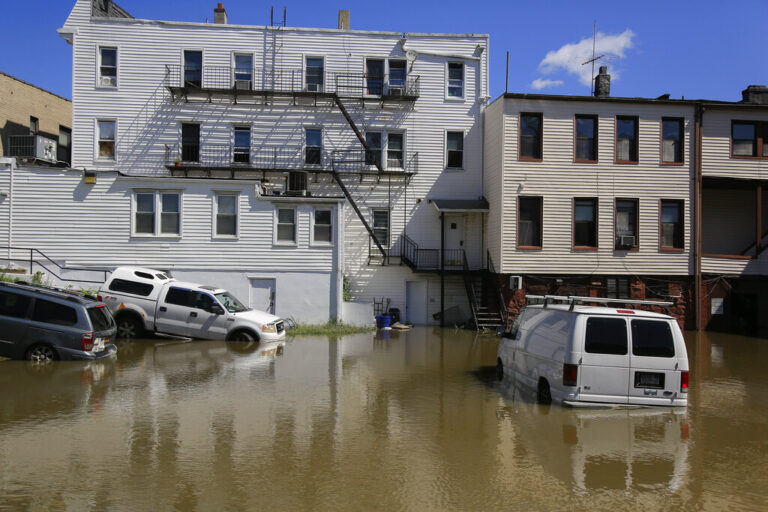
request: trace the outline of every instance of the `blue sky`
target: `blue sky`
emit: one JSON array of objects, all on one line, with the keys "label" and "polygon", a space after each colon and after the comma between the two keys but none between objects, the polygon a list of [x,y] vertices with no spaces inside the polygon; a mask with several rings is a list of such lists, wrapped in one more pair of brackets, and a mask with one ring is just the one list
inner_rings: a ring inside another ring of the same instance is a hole
[{"label": "blue sky", "polygon": [[[336,28],[338,9],[350,9],[352,29],[423,32],[490,33],[490,86],[493,99],[504,92],[506,51],[510,52],[509,91],[561,94],[589,94],[589,74],[579,62],[590,54],[594,20],[597,24],[599,53],[605,53],[612,80],[612,95],[654,97],[666,93],[679,97],[740,101],[740,91],[750,84],[768,84],[768,0],[633,1],[463,1],[392,1],[361,4],[325,1],[286,0],[274,8],[282,17],[282,6],[287,7],[288,26]],[[47,0],[27,1],[3,0],[1,9],[5,23],[0,35],[0,70],[66,97],[71,97],[71,48],[55,33],[67,16],[75,0]],[[201,22],[213,17],[214,0],[117,0],[118,4],[138,18]],[[262,25],[268,23],[270,4],[251,0],[223,0],[231,23]]]}]

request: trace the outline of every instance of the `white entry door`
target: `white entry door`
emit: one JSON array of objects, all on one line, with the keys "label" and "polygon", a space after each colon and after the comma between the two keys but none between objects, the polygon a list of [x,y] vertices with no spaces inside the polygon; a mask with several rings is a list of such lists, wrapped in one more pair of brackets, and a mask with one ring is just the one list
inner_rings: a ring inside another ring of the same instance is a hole
[{"label": "white entry door", "polygon": [[423,325],[427,324],[427,281],[406,281],[406,305],[405,318],[406,322],[416,325]]},{"label": "white entry door", "polygon": [[275,307],[275,279],[266,278],[264,279],[251,279],[250,303],[250,307],[256,310],[267,312],[274,315]]},{"label": "white entry door", "polygon": [[463,259],[460,250],[464,248],[464,235],[465,227],[463,214],[445,214],[445,240],[446,260],[445,262],[446,266],[459,266],[463,265]]}]

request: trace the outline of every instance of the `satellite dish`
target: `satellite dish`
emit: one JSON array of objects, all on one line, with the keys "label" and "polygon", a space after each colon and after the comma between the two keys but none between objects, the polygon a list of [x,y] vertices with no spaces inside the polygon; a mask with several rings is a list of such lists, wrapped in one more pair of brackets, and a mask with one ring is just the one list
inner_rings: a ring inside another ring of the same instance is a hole
[{"label": "satellite dish", "polygon": [[408,49],[406,52],[406,56],[409,61],[415,61],[418,55],[416,51],[412,49]]}]

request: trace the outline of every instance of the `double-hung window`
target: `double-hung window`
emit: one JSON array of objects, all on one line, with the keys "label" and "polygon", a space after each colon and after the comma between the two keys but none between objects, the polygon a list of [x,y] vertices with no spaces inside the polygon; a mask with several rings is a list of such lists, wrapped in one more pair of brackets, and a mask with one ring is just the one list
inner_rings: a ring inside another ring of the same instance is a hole
[{"label": "double-hung window", "polygon": [[684,249],[684,203],[680,200],[661,200],[660,237],[660,245],[662,249]]},{"label": "double-hung window", "polygon": [[454,132],[450,131],[446,133],[446,167],[454,169],[463,169],[464,167],[463,154],[464,132]]},{"label": "double-hung window", "polygon": [[681,118],[662,118],[662,163],[667,164],[680,164],[684,162],[684,120]]},{"label": "double-hung window", "polygon": [[184,162],[199,162],[200,158],[200,125],[196,123],[181,123],[182,141],[181,148],[181,160]]},{"label": "double-hung window", "polygon": [[404,164],[404,154],[403,133],[387,133],[387,168],[403,168]]},{"label": "double-hung window", "polygon": [[181,236],[181,196],[179,192],[165,191],[139,191],[134,194],[134,213],[133,234],[141,236]]},{"label": "double-hung window", "polygon": [[402,96],[406,94],[406,61],[398,59],[390,59],[388,62],[389,67],[388,94],[391,96]]},{"label": "double-hung window", "polygon": [[384,59],[366,59],[366,94],[369,95],[379,96],[383,94],[384,74]]},{"label": "double-hung window", "polygon": [[97,120],[98,140],[97,157],[101,160],[115,160],[115,152],[116,130],[115,128],[116,124],[114,120]]},{"label": "double-hung window", "polygon": [[245,126],[243,127],[234,127],[233,163],[249,163],[250,159],[250,127]]},{"label": "double-hung window", "polygon": [[638,247],[638,199],[617,199],[615,203],[615,249],[620,250],[630,250]]},{"label": "double-hung window", "polygon": [[184,81],[183,86],[188,87],[195,87],[199,88],[202,86],[203,60],[202,51],[196,51],[184,50]]},{"label": "double-hung window", "polygon": [[313,243],[320,244],[328,244],[332,243],[332,209],[314,209],[313,234]]},{"label": "double-hung window", "polygon": [[386,248],[389,246],[390,232],[390,213],[388,209],[372,209],[373,230],[374,234],[379,243]]},{"label": "double-hung window", "polygon": [[520,113],[520,138],[519,143],[520,147],[519,160],[533,160],[537,161],[542,159],[542,113]]},{"label": "double-hung window", "polygon": [[366,132],[365,137],[369,149],[366,151],[365,160],[365,164],[368,166],[376,166],[377,164],[383,167],[382,158],[382,132]]},{"label": "double-hung window", "polygon": [[324,61],[322,57],[306,57],[305,68],[305,78],[306,90],[310,92],[323,92],[324,78]]},{"label": "double-hung window", "polygon": [[768,122],[740,121],[732,121],[731,157],[745,157],[768,158]]},{"label": "double-hung window", "polygon": [[542,197],[519,196],[518,199],[518,248],[529,249],[540,249],[542,245]]},{"label": "double-hung window", "polygon": [[312,165],[320,165],[322,162],[322,130],[318,128],[305,128],[305,164]]},{"label": "double-hung window", "polygon": [[627,116],[617,116],[616,121],[615,159],[617,163],[638,163],[638,118]]},{"label": "double-hung window", "polygon": [[281,244],[287,244],[291,245],[296,244],[296,209],[291,207],[281,207],[277,209],[276,228],[276,243]]},{"label": "double-hung window", "polygon": [[216,194],[216,228],[215,235],[218,237],[238,237],[238,202],[239,194],[223,192]]},{"label": "double-hung window", "polygon": [[459,99],[464,98],[464,64],[460,62],[449,62],[447,65],[447,97]]},{"label": "double-hung window", "polygon": [[111,47],[99,47],[99,76],[98,85],[101,87],[117,87],[117,48]]},{"label": "double-hung window", "polygon": [[574,202],[573,241],[574,248],[591,249],[598,247],[597,230],[597,200],[593,198],[575,198]]},{"label": "double-hung window", "polygon": [[597,162],[598,158],[597,148],[598,144],[597,130],[598,128],[598,118],[594,115],[576,115],[575,120],[575,162]]},{"label": "double-hung window", "polygon": [[234,61],[235,66],[234,71],[234,88],[240,90],[251,90],[253,81],[253,56],[250,54],[234,54]]}]

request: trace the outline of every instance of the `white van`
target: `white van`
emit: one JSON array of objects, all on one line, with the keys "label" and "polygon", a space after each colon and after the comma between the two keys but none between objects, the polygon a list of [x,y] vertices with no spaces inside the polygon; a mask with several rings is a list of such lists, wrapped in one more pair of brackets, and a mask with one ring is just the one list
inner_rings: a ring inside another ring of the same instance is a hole
[{"label": "white van", "polygon": [[[687,406],[689,368],[684,338],[676,320],[668,315],[635,309],[636,305],[650,305],[668,308],[672,303],[586,297],[529,296],[526,301],[540,301],[544,304],[527,304],[518,314],[509,332],[503,334],[498,348],[497,373],[499,379],[511,371],[519,382],[534,389],[540,403],[558,402],[568,406],[633,405]],[[621,304],[620,308],[591,306],[584,303]]]}]

